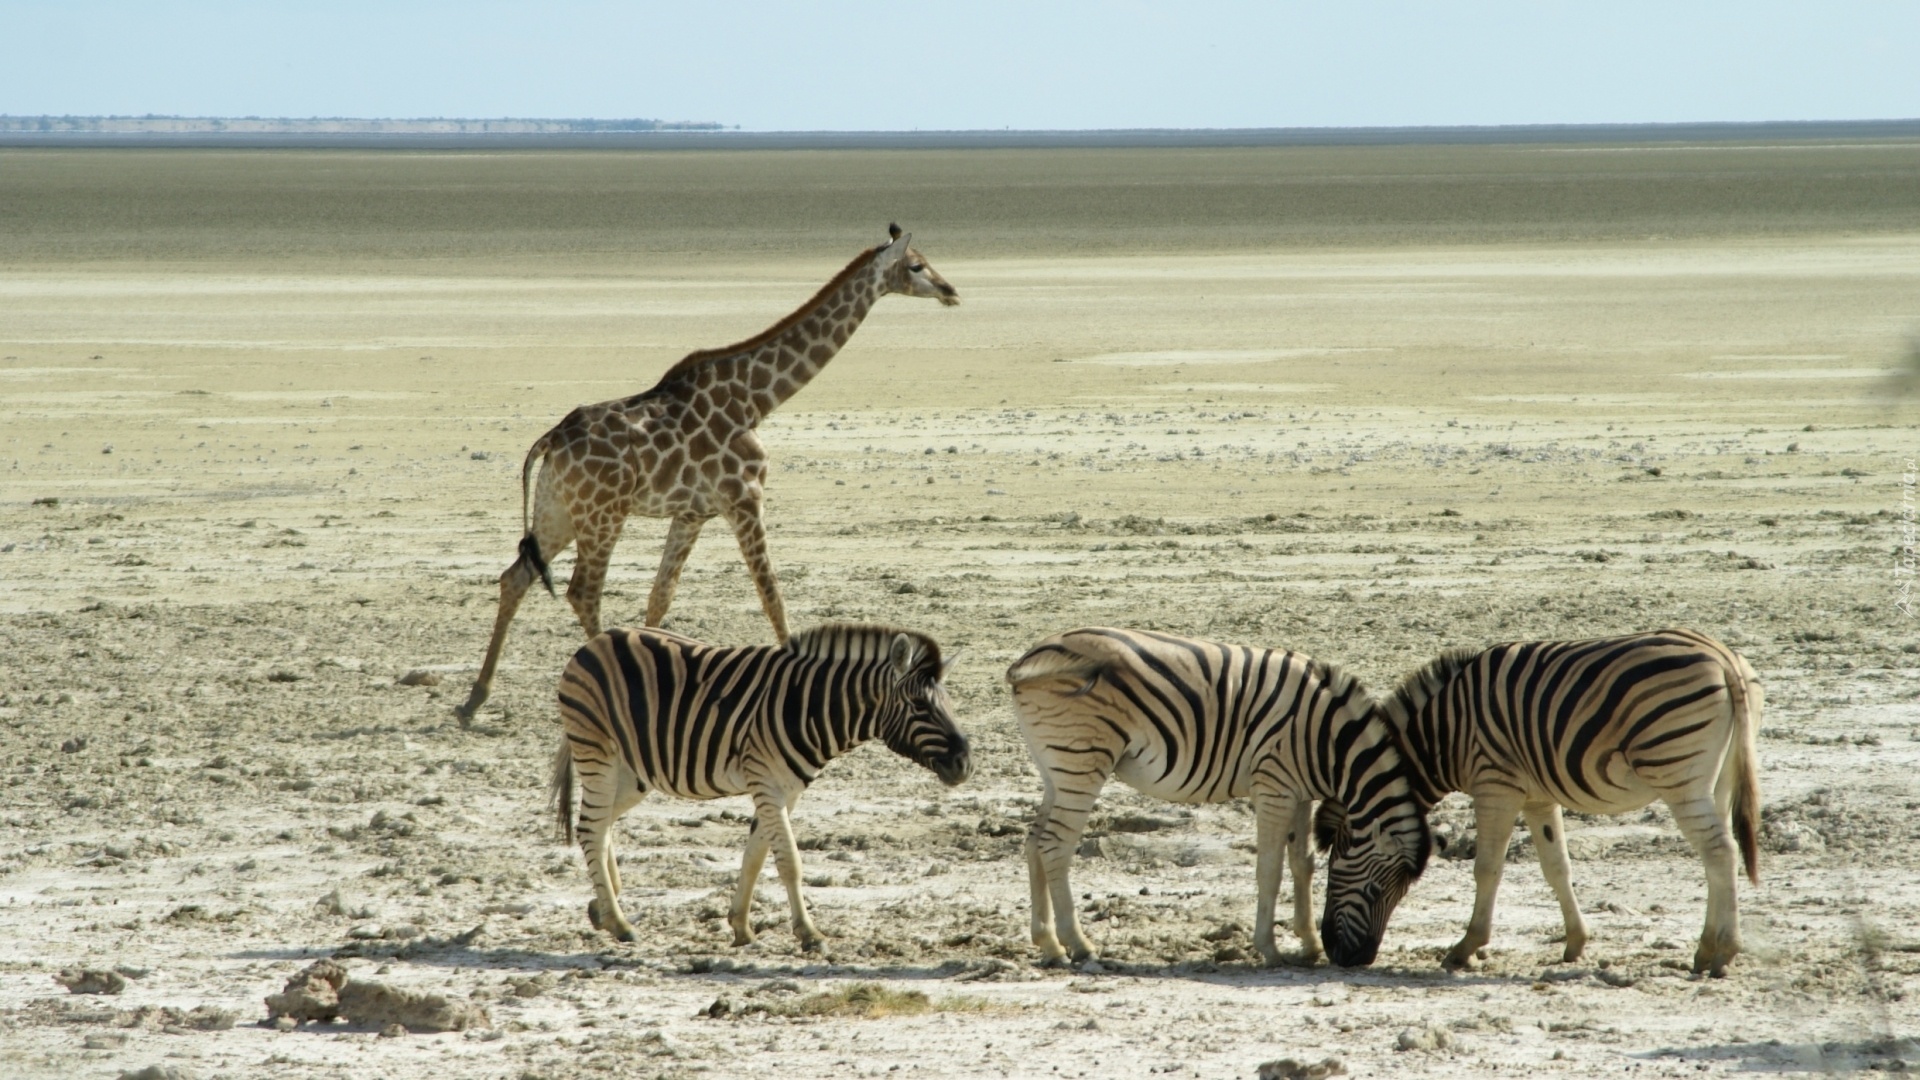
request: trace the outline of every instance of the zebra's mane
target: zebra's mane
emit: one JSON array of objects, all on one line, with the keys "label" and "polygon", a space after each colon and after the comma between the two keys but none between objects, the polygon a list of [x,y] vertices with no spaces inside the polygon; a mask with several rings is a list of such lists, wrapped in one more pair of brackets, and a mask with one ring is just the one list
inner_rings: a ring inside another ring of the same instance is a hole
[{"label": "zebra's mane", "polygon": [[1482,651],[1471,647],[1454,647],[1444,650],[1421,667],[1404,677],[1395,689],[1379,701],[1379,707],[1401,726],[1463,667]]},{"label": "zebra's mane", "polygon": [[918,632],[882,624],[828,623],[791,635],[785,647],[790,652],[801,657],[825,659],[887,660],[895,637],[905,635],[917,644],[920,665],[931,664],[937,668],[941,661],[940,646],[930,637]]}]

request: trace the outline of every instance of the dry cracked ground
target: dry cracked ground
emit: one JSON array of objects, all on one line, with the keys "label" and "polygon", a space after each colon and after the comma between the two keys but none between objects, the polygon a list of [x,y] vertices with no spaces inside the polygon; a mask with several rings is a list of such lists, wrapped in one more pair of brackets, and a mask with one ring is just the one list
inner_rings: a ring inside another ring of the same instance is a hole
[{"label": "dry cracked ground", "polygon": [[[633,946],[591,931],[580,854],[554,841],[545,783],[557,732],[552,686],[579,635],[565,604],[534,594],[522,610],[493,700],[470,730],[455,724],[518,533],[520,454],[567,407],[636,390],[685,350],[747,336],[803,298],[869,237],[752,259],[607,256],[593,274],[504,256],[427,267],[247,256],[226,263],[14,255],[0,278],[0,1072],[13,1076],[159,1077],[1240,1076],[1273,1059],[1340,1060],[1353,1075],[1695,1075],[1903,1070],[1919,1064],[1920,642],[1898,575],[1920,427],[1899,378],[1920,284],[1920,232],[1088,253],[967,246],[962,222],[918,242],[966,300],[953,311],[890,298],[817,381],[769,421],[771,549],[796,626],[849,618],[913,626],[963,650],[949,683],[979,767],[958,790],[871,745],[835,763],[795,812],[823,954],[798,953],[770,870],[755,906],[761,942],[733,950],[722,918],[745,836],[744,801],[642,803],[618,834]],[[1080,971],[1036,967],[1019,846],[1039,792],[1000,682],[1006,664],[1039,636],[1085,623],[1142,626],[1306,650],[1383,687],[1445,645],[1692,625],[1741,649],[1764,679],[1762,880],[1741,892],[1747,952],[1723,981],[1686,971],[1703,912],[1704,876],[1663,811],[1571,820],[1576,886],[1594,932],[1585,958],[1562,965],[1558,913],[1520,833],[1483,968],[1440,971],[1472,903],[1470,814],[1451,801],[1435,817],[1450,844],[1399,910],[1373,968],[1263,969],[1250,961],[1253,822],[1242,804],[1179,808],[1108,790],[1073,880],[1102,960]],[[445,998],[463,1020],[439,1034],[374,1018],[274,1025],[263,1000],[327,957],[352,979]],[[733,545],[717,525],[694,554],[668,625],[715,641],[770,639]],[[637,619],[664,529],[636,519],[615,558],[608,611]]]}]

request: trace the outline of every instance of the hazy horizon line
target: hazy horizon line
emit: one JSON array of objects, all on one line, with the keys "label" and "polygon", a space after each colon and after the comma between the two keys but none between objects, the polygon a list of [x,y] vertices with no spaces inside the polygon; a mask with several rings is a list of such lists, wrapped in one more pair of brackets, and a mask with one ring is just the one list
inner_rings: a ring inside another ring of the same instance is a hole
[{"label": "hazy horizon line", "polygon": [[[485,117],[325,117],[191,116],[176,114],[0,115],[0,147],[43,145],[87,146],[372,147],[460,149],[514,145],[549,148],[763,149],[962,148],[1183,148],[1334,145],[1593,143],[1841,137],[1891,139],[1920,138],[1920,117],[1810,120],[1608,122],[1504,124],[1044,129],[1026,128],[750,130],[709,121],[665,121],[635,118]],[[86,122],[142,123],[169,125],[165,130],[87,128]],[[386,129],[343,130],[338,125],[385,125]],[[43,122],[68,125],[38,130],[24,126]],[[421,125],[417,130],[396,129],[394,125]],[[284,130],[260,130],[261,125],[281,126]]]}]

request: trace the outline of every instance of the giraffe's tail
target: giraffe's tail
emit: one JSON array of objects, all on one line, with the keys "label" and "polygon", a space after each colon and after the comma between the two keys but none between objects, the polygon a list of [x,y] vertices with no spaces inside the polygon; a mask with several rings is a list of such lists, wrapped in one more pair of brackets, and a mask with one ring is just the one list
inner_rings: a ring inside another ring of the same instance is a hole
[{"label": "giraffe's tail", "polygon": [[535,570],[549,594],[553,595],[555,591],[549,566],[544,558],[530,524],[530,500],[529,495],[532,469],[535,461],[543,459],[550,448],[553,430],[549,430],[534,442],[523,460],[522,475],[523,519],[523,537],[519,545],[520,558]]},{"label": "giraffe's tail", "polygon": [[556,594],[549,566],[542,556],[537,539],[532,532],[524,534],[519,546],[520,559],[528,564],[538,575],[543,585],[550,595]]}]

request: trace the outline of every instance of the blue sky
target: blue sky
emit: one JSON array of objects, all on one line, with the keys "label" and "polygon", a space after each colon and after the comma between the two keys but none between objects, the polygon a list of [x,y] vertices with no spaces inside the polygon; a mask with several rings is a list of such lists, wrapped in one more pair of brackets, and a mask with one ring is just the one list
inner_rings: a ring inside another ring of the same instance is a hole
[{"label": "blue sky", "polygon": [[92,0],[0,1],[0,113],[648,118],[716,121],[750,130],[1039,129],[1729,121],[1920,117],[1920,3],[1629,2],[1583,3],[1206,2],[995,2],[831,0],[826,3],[518,3],[338,0],[330,3]]}]

